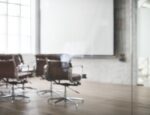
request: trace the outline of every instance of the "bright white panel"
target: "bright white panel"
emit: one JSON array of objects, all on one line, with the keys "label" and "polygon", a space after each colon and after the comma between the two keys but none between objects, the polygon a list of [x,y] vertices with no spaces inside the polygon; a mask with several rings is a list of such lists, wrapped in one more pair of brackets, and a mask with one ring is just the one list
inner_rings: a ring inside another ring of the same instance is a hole
[{"label": "bright white panel", "polygon": [[6,50],[6,37],[7,39],[6,35],[1,35],[0,33],[0,53],[2,54],[6,52],[5,48]]},{"label": "bright white panel", "polygon": [[41,0],[41,53],[65,53],[87,55],[113,55],[113,0]]},{"label": "bright white panel", "polygon": [[149,22],[150,18],[150,9],[146,8],[139,8],[138,11],[138,56],[141,57],[149,57],[150,55],[150,20]]},{"label": "bright white panel", "polygon": [[0,15],[6,15],[7,9],[7,4],[5,3],[0,3]]}]

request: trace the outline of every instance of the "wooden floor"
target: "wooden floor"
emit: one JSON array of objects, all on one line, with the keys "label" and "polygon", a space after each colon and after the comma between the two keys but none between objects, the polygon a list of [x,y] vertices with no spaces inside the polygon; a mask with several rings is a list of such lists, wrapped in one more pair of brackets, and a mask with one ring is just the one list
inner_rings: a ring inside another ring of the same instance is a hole
[{"label": "wooden floor", "polygon": [[[102,83],[91,82],[87,80],[82,80],[82,85],[78,87],[72,87],[80,92],[80,94],[76,94],[69,89],[68,90],[68,95],[76,96],[78,97],[82,97],[86,100],[83,104],[79,104],[78,111],[72,103],[68,103],[65,107],[63,102],[58,104],[48,103],[47,100],[50,96],[49,94],[44,95],[40,95],[36,93],[38,92],[34,90],[27,90],[25,91],[25,95],[29,96],[31,101],[30,103],[26,103],[20,100],[15,102],[16,103],[12,103],[7,100],[3,102],[0,102],[0,115],[150,115],[150,88],[136,87],[134,87],[134,97],[132,100],[131,95],[132,95],[131,91],[131,86],[121,85],[106,84]],[[46,80],[41,80],[38,78],[31,78],[32,84],[28,84],[28,86],[31,86],[37,88],[38,90],[43,89],[47,89],[49,86],[49,82],[45,81]],[[55,85],[54,88],[55,90],[63,90],[63,87],[59,87]],[[22,93],[22,90],[18,89],[17,88],[16,93]],[[1,87],[1,90],[5,90],[5,87]],[[59,91],[60,95],[61,94],[63,92]]]}]

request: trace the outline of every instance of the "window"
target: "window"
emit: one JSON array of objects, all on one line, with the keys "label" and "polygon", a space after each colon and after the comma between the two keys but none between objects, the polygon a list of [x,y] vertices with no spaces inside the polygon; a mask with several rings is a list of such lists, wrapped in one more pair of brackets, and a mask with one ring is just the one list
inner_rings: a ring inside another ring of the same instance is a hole
[{"label": "window", "polygon": [[32,42],[33,41],[31,35],[31,0],[0,0],[0,53],[32,53],[33,49]]}]

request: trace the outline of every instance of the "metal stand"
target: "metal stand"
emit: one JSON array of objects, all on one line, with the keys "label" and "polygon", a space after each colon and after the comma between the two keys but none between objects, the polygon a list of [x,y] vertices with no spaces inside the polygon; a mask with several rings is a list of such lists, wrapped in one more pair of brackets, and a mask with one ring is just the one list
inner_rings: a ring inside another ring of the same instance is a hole
[{"label": "metal stand", "polygon": [[38,89],[30,87],[25,86],[25,83],[29,82],[27,81],[23,81],[21,82],[22,86],[23,87],[16,87],[23,90],[27,89],[36,90]]},{"label": "metal stand", "polygon": [[50,89],[46,90],[43,90],[37,91],[38,95],[40,93],[43,95],[47,93],[50,93],[51,98],[52,97],[54,92],[55,93],[57,94],[56,91],[53,90],[53,84],[51,80],[50,82]]},{"label": "metal stand", "polygon": [[64,86],[64,97],[53,98],[49,98],[48,100],[48,104],[51,100],[56,100],[55,103],[56,104],[63,101],[64,101],[66,105],[67,102],[71,102],[71,103],[75,104],[76,110],[78,107],[78,103],[75,102],[77,101],[81,101],[81,103],[84,103],[84,99],[82,98],[71,97],[67,97],[67,86]]},{"label": "metal stand", "polygon": [[22,95],[16,95],[15,92],[14,88],[14,84],[12,84],[12,89],[11,87],[12,90],[11,95],[5,96],[1,96],[1,98],[11,98],[11,102],[14,103],[17,97],[20,98],[29,98],[29,97]]}]

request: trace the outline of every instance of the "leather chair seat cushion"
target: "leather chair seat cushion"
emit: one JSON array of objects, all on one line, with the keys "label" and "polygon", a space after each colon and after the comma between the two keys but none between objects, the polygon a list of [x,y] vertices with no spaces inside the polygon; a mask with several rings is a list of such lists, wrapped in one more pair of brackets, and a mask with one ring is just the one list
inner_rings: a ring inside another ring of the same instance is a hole
[{"label": "leather chair seat cushion", "polygon": [[73,72],[72,76],[71,80],[72,78],[72,81],[80,81],[81,79],[81,75],[79,74],[74,74]]}]

